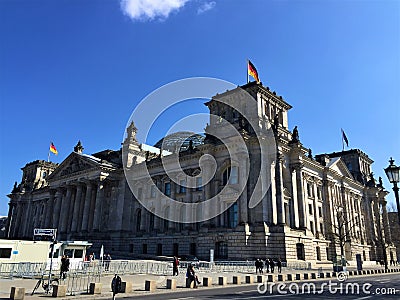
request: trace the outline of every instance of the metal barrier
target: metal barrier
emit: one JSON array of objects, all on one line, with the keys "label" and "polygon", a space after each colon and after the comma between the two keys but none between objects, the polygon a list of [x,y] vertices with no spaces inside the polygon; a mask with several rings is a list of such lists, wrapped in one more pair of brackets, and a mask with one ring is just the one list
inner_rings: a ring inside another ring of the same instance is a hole
[{"label": "metal barrier", "polygon": [[66,280],[60,280],[59,284],[65,284],[67,287],[67,294],[71,295],[75,295],[81,293],[89,293],[90,283],[96,282],[100,282],[101,276],[102,276],[101,272],[97,272],[94,268],[93,270],[76,270],[68,272]]},{"label": "metal barrier", "polygon": [[23,263],[0,263],[0,276],[3,277],[9,278],[18,277],[32,278],[36,277],[41,276],[44,271],[46,267],[46,263],[35,263],[25,262]]}]

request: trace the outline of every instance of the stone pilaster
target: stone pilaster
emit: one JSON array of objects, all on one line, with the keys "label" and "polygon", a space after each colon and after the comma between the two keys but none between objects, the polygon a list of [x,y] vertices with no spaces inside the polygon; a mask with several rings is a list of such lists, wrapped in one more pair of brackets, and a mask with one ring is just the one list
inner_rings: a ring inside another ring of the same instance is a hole
[{"label": "stone pilaster", "polygon": [[58,189],[55,195],[54,202],[54,206],[52,222],[52,227],[55,229],[59,228],[60,220],[60,215],[61,207],[62,203],[63,193],[62,189]]},{"label": "stone pilaster", "polygon": [[92,197],[92,193],[93,185],[91,182],[87,182],[86,185],[86,192],[84,201],[84,205],[82,219],[81,231],[86,232],[88,231],[88,227],[89,215],[91,201]]},{"label": "stone pilaster", "polygon": [[101,214],[101,208],[103,203],[104,195],[104,185],[103,181],[99,181],[97,188],[95,203],[94,211],[93,224],[93,231],[99,231],[100,222]]},{"label": "stone pilaster", "polygon": [[77,232],[77,227],[78,223],[79,215],[80,204],[82,200],[82,185],[80,184],[79,183],[76,187],[76,191],[74,205],[72,217],[71,232]]},{"label": "stone pilaster", "polygon": [[71,201],[72,189],[74,188],[71,186],[67,186],[67,190],[65,198],[63,198],[61,206],[60,217],[60,222],[59,226],[60,230],[60,233],[65,233],[67,230],[67,225],[69,217],[70,217],[68,213],[69,212],[69,208]]}]

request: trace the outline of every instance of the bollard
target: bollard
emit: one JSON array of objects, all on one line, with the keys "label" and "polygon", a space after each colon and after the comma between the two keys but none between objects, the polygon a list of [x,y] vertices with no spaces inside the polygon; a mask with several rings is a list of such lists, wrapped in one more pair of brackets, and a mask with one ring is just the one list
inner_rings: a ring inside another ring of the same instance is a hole
[{"label": "bollard", "polygon": [[168,289],[175,290],[177,286],[176,279],[167,279],[166,288]]},{"label": "bollard", "polygon": [[52,297],[66,297],[67,286],[65,285],[53,285],[53,288]]},{"label": "bollard", "polygon": [[303,275],[303,279],[308,280],[309,278],[309,274],[308,273],[304,273]]},{"label": "bollard", "polygon": [[146,280],[145,283],[145,291],[149,291],[152,292],[156,290],[156,281],[154,280]]},{"label": "bollard", "polygon": [[203,286],[212,286],[212,277],[203,277]]},{"label": "bollard", "polygon": [[121,282],[121,288],[120,293],[132,293],[133,289],[133,285],[132,282],[123,282],[125,281]]},{"label": "bollard", "polygon": [[16,300],[20,300],[24,299],[25,293],[25,288],[21,287],[11,287],[10,298],[11,299]]},{"label": "bollard", "polygon": [[89,294],[101,294],[102,288],[102,283],[98,283],[99,282],[95,283],[90,283],[89,290]]},{"label": "bollard", "polygon": [[301,280],[301,275],[299,274],[295,274],[295,280]]},{"label": "bollard", "polygon": [[233,276],[233,284],[241,284],[241,277],[239,276]]},{"label": "bollard", "polygon": [[254,279],[253,275],[246,275],[245,277],[245,281],[247,284],[251,284],[254,283]]},{"label": "bollard", "polygon": [[278,281],[283,281],[283,275],[282,274],[278,274]]},{"label": "bollard", "polygon": [[275,280],[275,275],[271,274],[272,275],[267,275],[267,281],[270,282],[274,282]]},{"label": "bollard", "polygon": [[286,281],[292,281],[293,279],[293,275],[291,274],[286,274]]},{"label": "bollard", "polygon": [[264,275],[257,275],[257,282],[260,283],[264,282]]},{"label": "bollard", "polygon": [[325,275],[326,278],[331,278],[332,277],[332,273],[331,272],[327,272]]},{"label": "bollard", "polygon": [[194,280],[190,280],[189,278],[186,278],[186,288],[194,288],[195,284]]},{"label": "bollard", "polygon": [[316,273],[311,273],[311,279],[316,279],[317,278]]},{"label": "bollard", "polygon": [[218,277],[218,284],[221,285],[226,285],[227,283],[227,277],[223,276],[219,276],[221,277]]},{"label": "bollard", "polygon": [[325,274],[323,273],[319,273],[319,278],[325,278]]}]

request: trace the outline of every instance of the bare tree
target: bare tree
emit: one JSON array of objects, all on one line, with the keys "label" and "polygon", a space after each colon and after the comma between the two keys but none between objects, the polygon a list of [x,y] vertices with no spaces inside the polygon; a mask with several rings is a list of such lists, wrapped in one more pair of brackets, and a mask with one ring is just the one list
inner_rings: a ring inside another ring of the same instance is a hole
[{"label": "bare tree", "polygon": [[395,205],[396,204],[392,202],[388,202],[386,208],[387,206],[387,211],[390,212],[397,212],[397,210]]},{"label": "bare tree", "polygon": [[334,205],[333,208],[335,216],[333,221],[328,223],[329,227],[330,225],[332,238],[337,241],[340,247],[340,253],[343,258],[344,256],[344,252],[345,244],[351,241],[353,234],[354,227],[360,225],[360,217],[353,216],[349,216],[346,212],[345,208],[340,205]]}]

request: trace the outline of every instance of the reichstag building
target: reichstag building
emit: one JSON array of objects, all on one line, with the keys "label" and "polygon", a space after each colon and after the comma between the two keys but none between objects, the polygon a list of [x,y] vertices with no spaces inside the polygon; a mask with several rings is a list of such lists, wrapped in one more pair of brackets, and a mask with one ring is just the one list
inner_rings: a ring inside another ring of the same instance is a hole
[{"label": "reichstag building", "polygon": [[[169,164],[169,156],[147,150],[135,137],[140,130],[133,122],[128,126],[125,139],[120,150],[108,150],[86,155],[80,141],[61,164],[38,160],[27,163],[22,169],[22,182],[16,183],[11,193],[6,233],[8,239],[32,239],[33,228],[57,228],[58,240],[86,240],[92,243],[95,251],[102,245],[115,257],[152,257],[158,255],[169,256],[183,254],[193,254],[207,261],[213,248],[216,260],[242,260],[258,258],[279,258],[288,262],[327,262],[342,254],[347,260],[354,261],[357,254],[365,261],[383,260],[383,254],[396,261],[396,252],[392,243],[385,198],[388,193],[380,180],[375,180],[371,167],[373,160],[359,149],[313,155],[310,149],[303,145],[297,128],[288,129],[288,111],[292,108],[284,99],[260,83],[252,82],[240,87],[215,95],[206,104],[212,117],[203,134],[175,133],[167,136],[152,147],[175,155],[183,172],[174,171],[166,172],[165,166]],[[248,105],[240,112],[229,105],[229,101],[237,96],[240,90],[247,91],[255,105]],[[272,150],[267,154],[260,150],[265,141],[257,135],[258,126],[269,128],[274,140]],[[237,146],[236,137],[244,141],[243,147],[235,146],[240,153],[230,160],[229,143]],[[200,211],[200,204],[213,197],[218,200],[208,205],[208,212]],[[253,195],[259,186],[267,188],[265,193]],[[215,132],[226,132],[226,137],[215,137]],[[201,167],[199,162],[206,153],[210,159],[203,161]],[[230,137],[228,127],[239,135]],[[271,156],[267,164],[263,164],[264,156]],[[269,183],[258,181],[264,177]],[[219,215],[213,215],[213,211],[220,211]],[[150,177],[143,176],[146,171]]]}]

